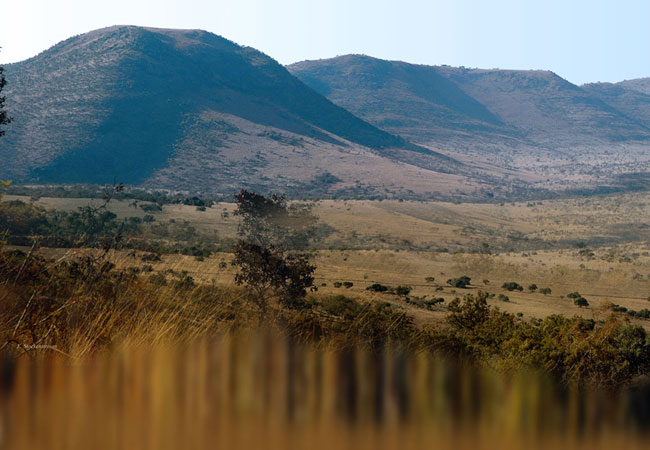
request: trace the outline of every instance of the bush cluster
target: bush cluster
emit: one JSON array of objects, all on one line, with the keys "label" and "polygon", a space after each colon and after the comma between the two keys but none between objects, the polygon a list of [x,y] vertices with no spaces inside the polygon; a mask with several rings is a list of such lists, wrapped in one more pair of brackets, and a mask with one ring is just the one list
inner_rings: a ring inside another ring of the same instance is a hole
[{"label": "bush cluster", "polygon": [[515,290],[519,291],[523,291],[523,286],[515,282],[505,282],[502,286],[502,288],[507,290],[510,291],[515,291]]},{"label": "bush cluster", "polygon": [[566,382],[574,381],[595,383],[599,385],[616,385],[629,381],[636,376],[647,373],[650,369],[650,340],[646,331],[641,327],[620,321],[613,317],[601,323],[578,317],[569,318],[558,315],[552,315],[535,323],[527,322],[487,304],[488,294],[480,291],[477,295],[468,294],[462,300],[457,298],[448,305],[447,323],[450,327],[444,330],[429,328],[431,339],[442,347],[454,352],[470,355],[475,359],[508,368],[524,366],[546,370]]}]

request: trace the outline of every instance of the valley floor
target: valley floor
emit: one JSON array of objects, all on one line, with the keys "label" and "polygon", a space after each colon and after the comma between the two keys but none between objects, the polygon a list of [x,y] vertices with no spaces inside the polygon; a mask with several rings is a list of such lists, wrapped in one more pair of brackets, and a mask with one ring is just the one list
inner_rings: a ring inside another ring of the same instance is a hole
[{"label": "valley floor", "polygon": [[[612,313],[612,303],[637,312],[650,307],[650,193],[630,193],[616,195],[525,203],[491,204],[455,204],[439,202],[359,201],[319,201],[313,208],[324,225],[323,235],[315,251],[316,278],[319,294],[343,294],[400,304],[411,311],[419,322],[443,318],[445,307],[423,308],[416,305],[418,299],[444,298],[446,302],[465,293],[481,289],[495,295],[490,301],[505,311],[521,314],[523,319],[542,318],[550,314],[579,315],[589,318],[603,319]],[[215,254],[203,260],[183,255],[162,255],[159,262],[141,262],[142,254],[124,251],[114,253],[114,259],[121,267],[150,264],[154,271],[185,270],[198,281],[233,284],[234,269],[229,264],[231,256],[226,253]],[[184,224],[199,235],[235,238],[238,220],[233,214],[234,204],[221,203],[202,211],[193,206],[165,205],[161,212],[153,213],[156,223],[175,222]],[[368,292],[365,287],[377,282],[392,287],[403,285],[413,287],[408,300],[393,294]],[[46,207],[71,210],[87,204],[91,200],[42,198],[36,202]],[[115,201],[110,208],[120,216],[144,216],[145,212],[126,201]],[[462,276],[472,277],[470,289],[453,289],[446,280]],[[578,308],[567,295],[577,291],[589,301],[588,308]],[[524,288],[523,292],[505,290],[501,286],[506,282],[516,282]],[[531,284],[552,290],[546,295],[528,290]],[[634,321],[650,329],[650,320],[630,317]],[[46,250],[60,256],[65,250]],[[344,282],[353,283],[350,287],[334,286]]]}]

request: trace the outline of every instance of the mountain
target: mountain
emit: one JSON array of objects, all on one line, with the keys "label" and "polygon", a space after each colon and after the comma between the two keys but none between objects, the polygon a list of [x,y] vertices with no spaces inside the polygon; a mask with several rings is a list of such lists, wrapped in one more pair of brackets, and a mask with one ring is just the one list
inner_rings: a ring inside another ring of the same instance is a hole
[{"label": "mountain", "polygon": [[[448,157],[416,145],[365,122],[306,86],[273,59],[254,49],[240,46],[219,36],[199,30],[173,30],[118,26],[75,36],[26,61],[6,66],[8,108],[15,120],[0,144],[0,178],[43,183],[106,183],[114,180],[154,187],[228,193],[240,187],[294,191],[355,192],[361,195],[408,189],[395,180],[404,179],[421,180],[420,192],[432,192],[463,165]],[[403,162],[412,158],[425,161],[426,169]]]},{"label": "mountain", "polygon": [[109,183],[115,181],[146,187],[225,195],[244,187],[264,192],[279,191],[294,196],[399,197],[465,200],[545,197],[566,191],[601,192],[650,185],[650,116],[648,78],[619,83],[577,86],[548,71],[489,70],[417,65],[356,55],[298,63],[285,68],[265,54],[204,31],[117,26],[75,36],[26,61],[6,66],[8,109],[15,119],[0,142],[0,178],[29,183]]},{"label": "mountain", "polygon": [[603,101],[611,105],[631,118],[641,123],[650,128],[650,78],[643,78],[645,79],[631,80],[618,83],[595,83],[583,85],[582,88]]},{"label": "mountain", "polygon": [[621,86],[627,89],[633,90],[639,92],[643,94],[650,95],[650,77],[646,78],[642,78],[638,79],[628,80],[618,83]]},{"label": "mountain", "polygon": [[445,138],[458,133],[474,132],[483,133],[499,133],[507,129],[501,119],[447,78],[437,73],[437,68],[377,59],[361,55],[349,55],[327,60],[309,61],[294,64],[288,67],[290,71],[304,82],[337,104],[380,127],[422,141],[437,137]]},{"label": "mountain", "polygon": [[300,62],[289,66],[289,70],[301,80],[334,102],[373,124],[394,133],[406,136],[419,143],[443,146],[458,142],[472,148],[488,143],[511,147],[535,147],[548,150],[563,150],[578,146],[601,146],[619,142],[650,142],[650,126],[626,114],[602,99],[548,71],[492,70],[457,68],[446,66],[425,66],[393,61],[386,61],[360,55],[349,55],[330,59]]}]

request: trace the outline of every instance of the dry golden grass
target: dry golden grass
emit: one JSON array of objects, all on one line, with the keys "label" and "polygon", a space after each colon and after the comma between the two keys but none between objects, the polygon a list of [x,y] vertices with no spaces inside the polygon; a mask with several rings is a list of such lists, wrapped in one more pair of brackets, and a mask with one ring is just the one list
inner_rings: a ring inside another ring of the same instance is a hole
[{"label": "dry golden grass", "polygon": [[[366,298],[379,298],[404,305],[421,321],[438,318],[442,314],[411,307],[394,296],[367,293],[364,288],[374,282],[390,285],[408,285],[413,287],[412,296],[444,297],[447,301],[464,291],[453,292],[446,284],[447,279],[464,275],[471,276],[474,291],[480,288],[496,295],[503,293],[509,296],[510,303],[491,300],[506,311],[541,318],[554,313],[600,318],[607,315],[600,308],[610,302],[636,310],[650,307],[647,299],[650,294],[650,229],[645,226],[650,220],[650,194],[641,192],[606,196],[526,203],[490,204],[454,204],[441,202],[355,201],[317,201],[314,212],[335,231],[319,244],[322,249],[315,252],[316,277],[321,293],[344,293]],[[233,216],[234,204],[220,203],[202,212],[191,206],[166,204],[161,213],[154,213],[157,221],[187,221],[202,232],[217,232],[220,237],[236,237],[237,218]],[[156,270],[187,270],[197,280],[227,285],[232,284],[233,268],[219,268],[219,262],[230,262],[230,254],[218,254],[200,262],[189,256],[165,255],[162,262],[152,264]],[[526,288],[531,284],[552,288],[552,294],[505,292],[500,288],[505,281],[516,281]],[[74,209],[88,203],[88,199],[60,199],[42,198],[37,203],[49,208]],[[120,216],[145,215],[141,209],[129,206],[129,201],[116,201],[109,206]],[[590,301],[590,308],[581,309],[562,296],[577,290]],[[119,266],[140,265],[139,258],[128,258],[124,252],[114,256]],[[580,254],[576,242],[582,242],[594,250],[593,258]],[[335,281],[355,283],[350,289],[332,287]],[[483,249],[484,242],[488,244],[494,255],[472,254]],[[438,252],[444,248],[465,254],[454,254]],[[425,277],[436,277],[436,283],[425,283]],[[337,250],[340,248],[365,248],[369,250]],[[638,322],[648,327],[647,320]]]},{"label": "dry golden grass", "polygon": [[[516,248],[552,245],[556,248],[566,247],[578,241],[597,244],[649,241],[650,231],[645,225],[650,221],[650,193],[638,192],[605,196],[502,204],[397,201],[393,200],[377,201],[350,200],[346,201],[325,200],[317,202],[314,210],[323,222],[338,230],[325,242],[325,246],[340,239],[349,240],[351,232],[368,239],[366,244],[381,247],[389,243],[402,243],[405,239],[416,245],[429,245],[470,250],[471,246],[487,242],[498,251],[512,247]],[[198,211],[194,206],[178,205],[165,205],[162,212],[153,214],[160,222],[172,219],[181,221],[186,220],[203,230],[216,230],[220,235],[235,237],[237,221],[232,215],[235,205],[231,203],[219,203],[205,211]],[[74,210],[93,201],[88,199],[42,198],[35,202],[47,208]],[[112,201],[110,209],[120,216],[144,216],[144,212],[138,207],[129,206],[132,200]],[[6,196],[4,200],[21,199],[28,202],[28,197]],[[229,213],[228,217],[221,216],[224,211]]]},{"label": "dry golden grass", "polygon": [[[441,320],[445,313],[443,308],[432,311],[415,307],[396,295],[370,292],[365,288],[376,282],[393,287],[404,285],[412,287],[411,297],[442,297],[448,302],[456,297],[480,290],[496,295],[489,302],[507,312],[523,314],[523,319],[543,318],[551,314],[575,315],[598,320],[607,318],[612,312],[605,307],[611,302],[635,310],[650,308],[650,279],[646,276],[635,279],[634,274],[650,274],[650,263],[644,261],[632,263],[593,261],[584,261],[573,251],[545,251],[531,257],[524,257],[519,254],[494,256],[387,250],[331,251],[322,250],[315,253],[317,295],[342,294],[363,299],[387,301],[407,309],[419,323]],[[162,255],[161,261],[143,263],[140,259],[141,252],[134,256],[126,251],[111,252],[110,258],[119,268],[151,266],[156,273],[163,273],[171,269],[177,272],[187,271],[197,282],[233,287],[235,270],[230,264],[232,254],[218,253],[202,261],[190,256],[180,255]],[[470,276],[473,282],[469,289],[455,289],[446,284],[446,280],[465,275]],[[43,255],[54,258],[71,257],[80,254],[82,250],[43,249]],[[579,291],[591,303],[588,308],[578,308],[566,294]],[[502,283],[514,281],[526,288],[521,292],[510,292],[502,288]],[[527,287],[534,283],[541,287],[550,287],[553,292],[548,295],[528,291]],[[650,329],[650,321],[632,318],[633,322]],[[350,288],[333,286],[336,281],[354,283]],[[511,301],[505,302],[498,299],[499,294],[507,295]],[[435,277],[435,282],[426,282],[425,277]],[[227,267],[220,267],[224,261]]]},{"label": "dry golden grass", "polygon": [[[551,448],[644,448],[645,442],[626,417],[627,396],[611,398],[570,389],[562,400],[544,377],[529,373],[499,374],[455,369],[440,359],[420,354],[403,355],[397,348],[386,347],[380,363],[364,350],[345,355],[333,348],[298,347],[276,338],[226,335],[214,340],[215,322],[223,303],[183,304],[183,293],[165,286],[155,293],[156,305],[140,295],[122,311],[99,311],[74,333],[65,355],[54,349],[34,350],[18,359],[12,387],[3,384],[0,397],[1,448],[19,449],[270,448],[352,448],[356,449],[411,448],[488,449]],[[548,201],[538,204],[491,205],[401,202],[320,201],[314,211],[335,230],[313,254],[319,295],[339,293],[364,299],[388,301],[408,310],[419,323],[441,320],[446,311],[419,309],[396,295],[367,292],[370,283],[412,286],[411,297],[444,297],[446,301],[480,289],[495,294],[490,303],[528,319],[557,314],[603,319],[612,313],[604,308],[609,301],[637,310],[650,307],[650,256],[643,224],[649,219],[646,193],[588,199]],[[234,271],[229,253],[218,253],[201,261],[186,255],[162,255],[161,262],[142,262],[142,252],[114,251],[108,256],[120,268],[150,264],[156,273],[187,271],[198,282],[232,287]],[[217,231],[220,236],[234,237],[237,224],[232,204],[221,204],[201,212],[190,206],[165,206],[156,220],[186,220],[202,231]],[[510,281],[552,288],[552,294],[503,291],[501,284]],[[72,209],[87,204],[87,200],[41,199],[43,206]],[[41,249],[42,255],[67,259],[89,250]],[[445,280],[465,275],[472,277],[470,289],[452,289]],[[145,215],[125,202],[110,205],[120,216]],[[579,308],[565,295],[577,290],[590,301],[590,308]],[[111,335],[113,339],[97,351],[93,336]],[[475,254],[484,241],[499,254]],[[572,244],[582,240],[593,249],[592,257]],[[334,287],[334,282],[352,281],[351,288]],[[498,294],[508,294],[510,302],[498,301]],[[377,419],[378,397],[381,401],[382,418]],[[632,319],[649,329],[650,321]],[[224,291],[234,301],[237,290]],[[438,251],[444,247],[464,253]],[[376,375],[381,365],[383,378]]]},{"label": "dry golden grass", "polygon": [[627,397],[610,398],[573,388],[559,395],[544,377],[526,372],[507,377],[450,364],[439,358],[415,354],[405,355],[397,348],[386,348],[379,355],[357,350],[352,353],[298,346],[266,334],[226,335],[214,340],[199,339],[184,345],[162,344],[146,347],[127,340],[110,350],[76,363],[57,355],[18,359],[14,386],[2,391],[2,447],[14,449],[204,449],[211,448],[244,449],[331,448],[378,449],[406,448],[481,449],[565,448],[569,449],[644,448],[644,441],[626,415]]}]

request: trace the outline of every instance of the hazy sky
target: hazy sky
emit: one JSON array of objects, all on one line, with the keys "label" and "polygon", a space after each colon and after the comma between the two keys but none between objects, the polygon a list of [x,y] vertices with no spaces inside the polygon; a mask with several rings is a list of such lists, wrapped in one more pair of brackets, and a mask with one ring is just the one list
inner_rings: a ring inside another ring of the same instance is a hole
[{"label": "hazy sky", "polygon": [[0,62],[14,62],[28,58],[70,36],[110,25],[127,24],[175,28],[201,28],[263,51],[284,64],[307,59],[316,59],[351,53],[362,53],[377,57],[418,63],[490,68],[549,69],[575,83],[594,81],[613,81],[650,76],[650,0],[644,0],[280,0],[8,0],[2,2],[0,32]]}]

